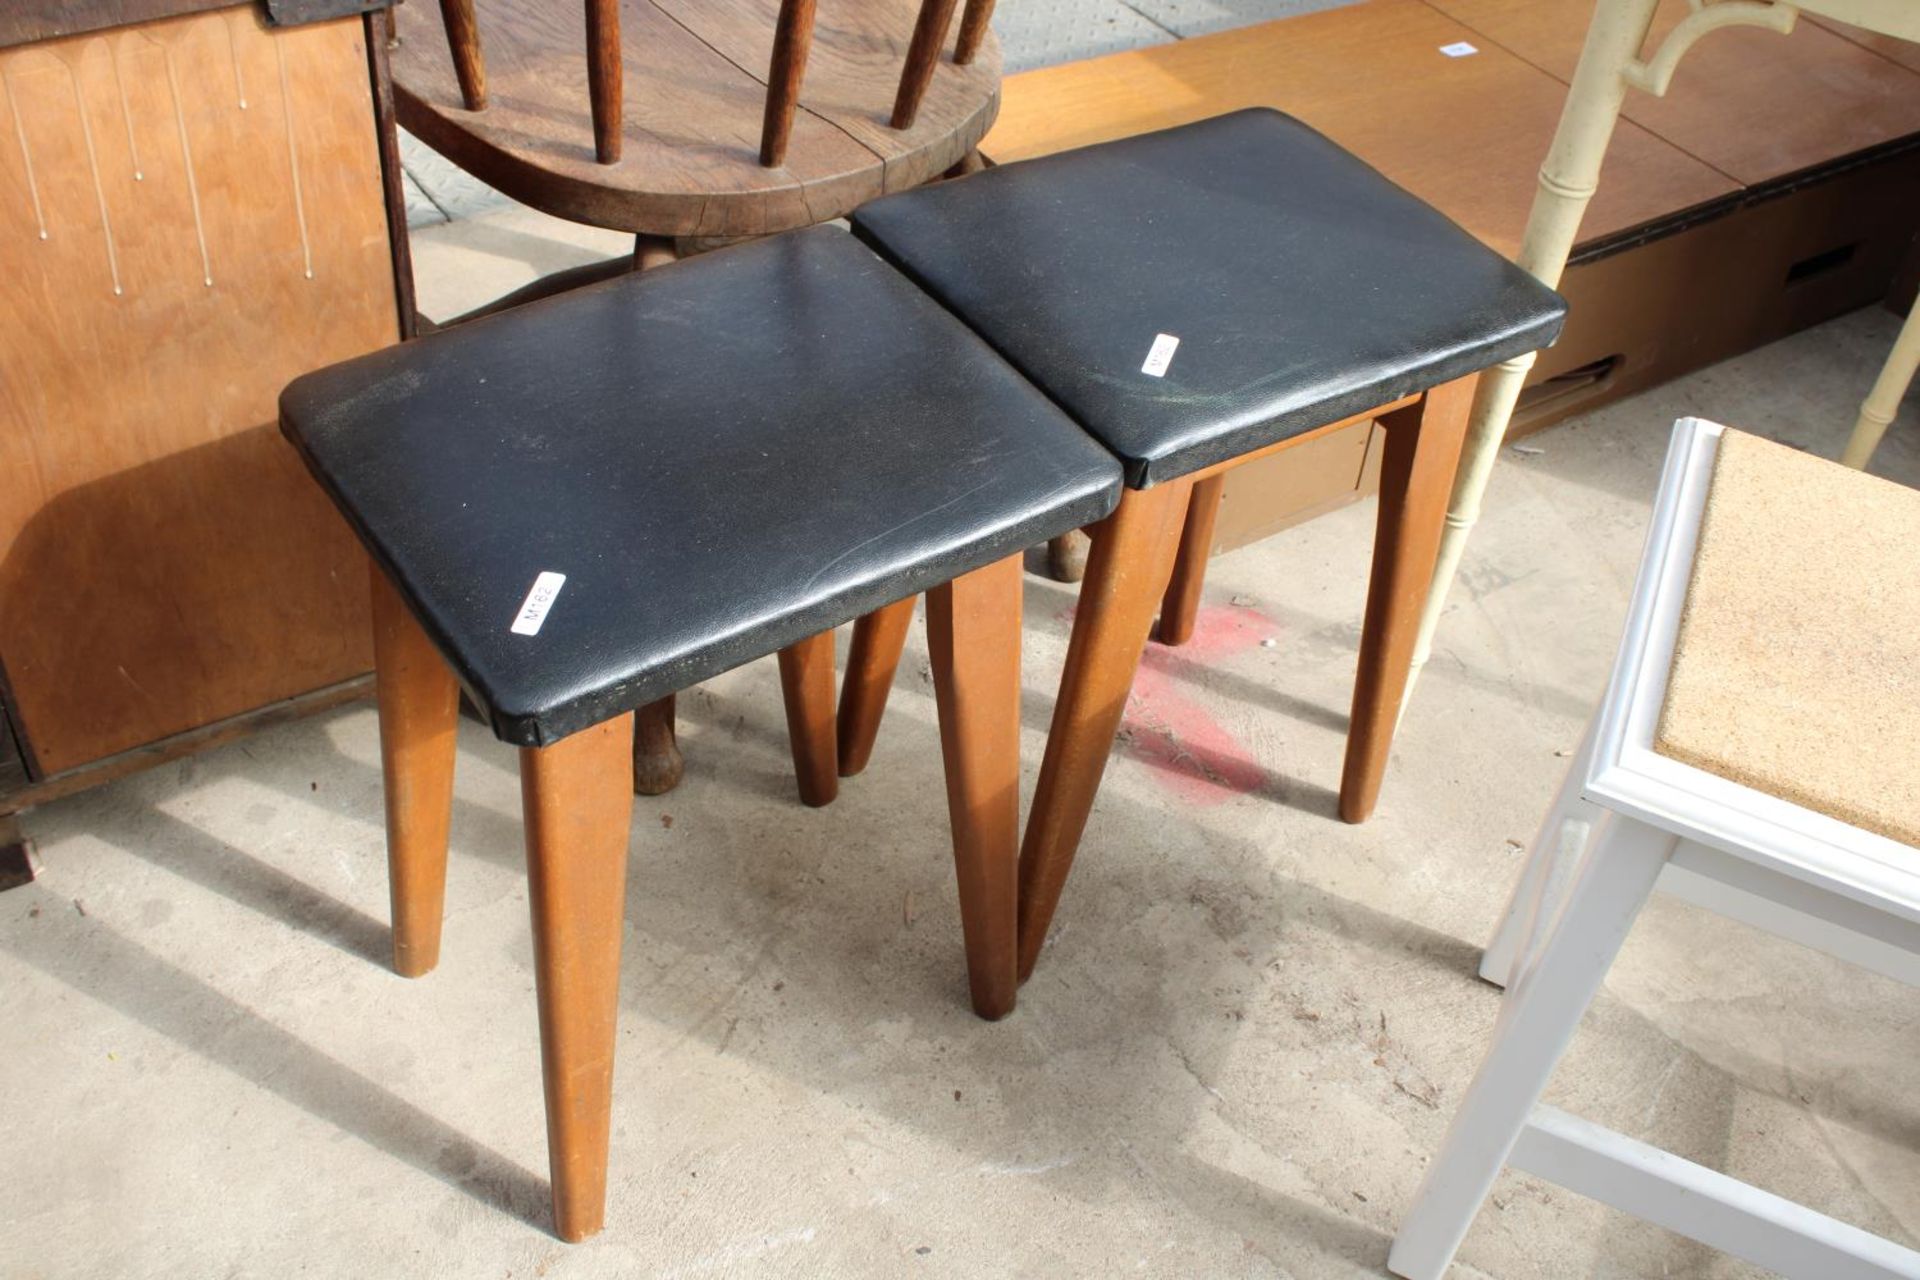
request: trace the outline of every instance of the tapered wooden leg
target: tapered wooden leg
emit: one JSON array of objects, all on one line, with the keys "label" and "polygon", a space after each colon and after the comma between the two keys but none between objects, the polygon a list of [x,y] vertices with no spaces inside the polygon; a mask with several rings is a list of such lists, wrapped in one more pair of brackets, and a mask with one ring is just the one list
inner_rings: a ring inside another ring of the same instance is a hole
[{"label": "tapered wooden leg", "polygon": [[794,766],[801,801],[810,807],[822,807],[837,796],[838,773],[834,705],[834,632],[830,629],[779,651],[778,658]]},{"label": "tapered wooden leg", "polygon": [[678,785],[684,773],[684,762],[676,738],[676,695],[669,695],[635,711],[632,756],[632,789],[635,794],[654,796],[668,793]]},{"label": "tapered wooden leg", "polygon": [[632,800],[626,783],[633,720],[624,714],[543,748],[522,748],[520,761],[555,1229],[564,1240],[576,1241],[595,1234],[603,1226],[624,892]]},{"label": "tapered wooden leg", "polygon": [[613,164],[621,158],[623,135],[623,64],[619,0],[586,0],[586,37],[589,102],[595,141],[596,158],[600,164]]},{"label": "tapered wooden leg", "polygon": [[440,0],[440,7],[464,107],[469,111],[481,111],[487,107],[487,92],[485,68],[474,10],[474,0]]},{"label": "tapered wooden leg", "polygon": [[842,777],[852,777],[866,768],[874,745],[914,611],[916,597],[908,597],[866,615],[856,622],[840,697],[837,726],[839,771]]},{"label": "tapered wooden leg", "polygon": [[1022,557],[1013,555],[928,592],[928,637],[938,711],[972,1005],[978,1015],[989,1020],[1006,1016],[1015,1006],[1018,984],[1016,964],[1019,822],[1019,723]]},{"label": "tapered wooden leg", "polygon": [[1048,573],[1056,582],[1075,583],[1083,580],[1091,544],[1088,534],[1082,530],[1073,530],[1050,539],[1047,547]]},{"label": "tapered wooden leg", "polygon": [[1383,416],[1379,423],[1385,431],[1376,538],[1339,802],[1340,817],[1353,824],[1366,820],[1376,803],[1411,665],[1422,607],[1433,581],[1433,572],[1473,394],[1474,380],[1471,376],[1431,390],[1416,404]]},{"label": "tapered wooden leg", "polygon": [[781,0],[776,26],[770,65],[759,156],[760,163],[767,167],[777,167],[784,163],[813,36],[816,0]]},{"label": "tapered wooden leg", "polygon": [[972,62],[985,38],[989,28],[995,0],[967,0],[963,12],[954,57],[955,65],[967,65]]},{"label": "tapered wooden leg", "polygon": [[1225,478],[1224,474],[1207,477],[1193,483],[1178,552],[1174,562],[1169,583],[1162,601],[1157,636],[1160,643],[1171,646],[1183,644],[1191,637],[1197,613]]},{"label": "tapered wooden leg", "polygon": [[1167,583],[1183,520],[1190,483],[1176,482],[1145,490],[1126,489],[1115,512],[1091,531],[1093,539],[1042,766],[1021,852],[1019,915],[1019,976],[1023,982],[1033,971],[1099,785],[1159,599]]},{"label": "tapered wooden leg", "polygon": [[393,929],[393,966],[401,976],[419,977],[437,965],[442,928],[459,700],[457,681],[379,566],[370,566],[373,632]]},{"label": "tapered wooden leg", "polygon": [[932,80],[958,0],[922,0],[905,60],[890,124],[893,129],[907,129],[913,125],[921,102]]}]

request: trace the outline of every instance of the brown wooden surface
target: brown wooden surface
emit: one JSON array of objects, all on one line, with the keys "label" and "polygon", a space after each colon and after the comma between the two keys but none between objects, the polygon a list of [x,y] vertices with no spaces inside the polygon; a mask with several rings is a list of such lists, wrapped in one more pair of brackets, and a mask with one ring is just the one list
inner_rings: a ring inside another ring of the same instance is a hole
[{"label": "brown wooden surface", "polygon": [[784,163],[790,140],[812,42],[817,7],[815,0],[781,0],[770,64],[759,154],[762,166],[777,167]]},{"label": "brown wooden surface", "polygon": [[912,126],[941,57],[957,0],[921,0],[890,119],[891,128],[904,129]]},{"label": "brown wooden surface", "polygon": [[972,1007],[981,1018],[998,1019],[1012,1012],[1017,998],[1016,925],[1020,833],[1019,806],[1020,667],[1023,557],[1015,554],[927,591],[928,644],[936,696]]},{"label": "brown wooden surface", "polygon": [[626,103],[623,157],[615,166],[596,164],[588,115],[584,38],[577,12],[539,0],[478,0],[479,25],[486,48],[492,106],[480,114],[463,110],[436,5],[402,5],[394,70],[402,124],[468,171],[530,205],[579,222],[662,235],[710,237],[758,235],[833,218],[875,195],[925,182],[960,160],[985,132],[997,107],[1000,58],[992,38],[967,68],[941,61],[913,129],[893,131],[887,120],[913,23],[913,0],[861,0],[824,13],[816,29],[785,166],[769,169],[758,162],[779,0],[662,0],[623,8]]},{"label": "brown wooden surface", "polygon": [[585,0],[586,22],[586,55],[590,110],[596,160],[603,165],[617,163],[622,153],[624,104],[621,0]]},{"label": "brown wooden surface", "polygon": [[856,775],[867,767],[914,612],[917,597],[907,597],[856,620],[841,692],[837,721],[839,771],[844,778]]},{"label": "brown wooden surface", "polygon": [[801,802],[811,807],[822,807],[837,797],[838,773],[835,720],[835,633],[830,629],[779,651],[778,660],[791,749]]},{"label": "brown wooden surface", "polygon": [[1022,846],[1019,871],[1019,977],[1024,982],[1035,966],[1102,777],[1156,608],[1166,586],[1182,528],[1190,482],[1180,480],[1145,490],[1125,489],[1115,512],[1091,530],[1092,545],[1081,589],[1041,769]]},{"label": "brown wooden surface", "polygon": [[597,1233],[604,1223],[621,940],[632,801],[629,788],[632,717],[621,715],[543,748],[522,748],[520,760],[555,1230],[563,1239],[574,1242]]},{"label": "brown wooden surface", "polygon": [[455,678],[380,568],[369,564],[372,623],[391,901],[394,969],[404,977],[420,977],[437,965],[441,940],[460,696]]},{"label": "brown wooden surface", "polygon": [[1804,23],[1811,22],[1900,64],[1913,71],[1920,72],[1920,43],[1868,30],[1820,15],[1803,13],[1800,20]]},{"label": "brown wooden surface", "polygon": [[34,175],[30,186],[19,145],[0,146],[0,491],[0,653],[38,776],[45,776],[351,678],[371,666],[362,552],[274,428],[278,391],[296,374],[394,341],[396,309],[361,18],[269,33],[246,7],[0,53]]},{"label": "brown wooden surface", "polygon": [[111,28],[151,22],[229,6],[232,0],[9,0],[0,6],[0,48],[50,40]]},{"label": "brown wooden surface", "polygon": [[1477,378],[1467,377],[1429,391],[1418,405],[1383,414],[1377,421],[1386,434],[1375,541],[1339,800],[1340,817],[1356,824],[1370,816],[1378,797],[1409,673],[1419,619],[1429,587]]},{"label": "brown wooden surface", "polygon": [[677,743],[676,724],[677,695],[669,695],[634,712],[635,726],[632,754],[633,789],[636,794],[655,796],[668,793],[678,785],[684,775],[684,759]]},{"label": "brown wooden surface", "polygon": [[[1560,114],[1566,86],[1419,0],[1373,0],[1363,4],[1011,76],[1005,82],[1002,115],[980,149],[1000,163],[1179,124],[1250,106],[1276,106],[1319,129],[1504,253],[1514,253],[1534,194],[1537,171]],[[1631,123],[1616,132],[1608,171],[1586,220],[1586,239],[1616,234],[1737,193],[1736,182]],[[1438,47],[1464,40],[1482,47],[1474,57],[1447,58]]]},{"label": "brown wooden surface", "polygon": [[[1920,131],[1920,76],[1814,22],[1800,22],[1789,36],[1753,28],[1731,28],[1706,34],[1685,56],[1664,99],[1630,91],[1623,116],[1745,186],[1766,183]],[[1438,8],[1473,30],[1475,43],[1493,42],[1560,80],[1571,78],[1594,0],[1430,0]],[[1687,0],[1662,0],[1650,34],[1647,51],[1688,12]],[[1599,186],[1603,196],[1616,172],[1625,168],[1611,152]]]},{"label": "brown wooden surface", "polygon": [[1156,636],[1161,644],[1172,646],[1184,644],[1192,635],[1225,481],[1224,476],[1212,476],[1193,484],[1178,550],[1162,602]]},{"label": "brown wooden surface", "polygon": [[977,55],[991,29],[990,24],[995,5],[994,0],[967,0],[955,44],[954,61],[963,65],[972,61]]},{"label": "brown wooden surface", "polygon": [[484,56],[476,21],[474,0],[440,0],[441,16],[447,39],[448,53],[452,63],[464,106],[471,111],[484,110],[488,103]]}]

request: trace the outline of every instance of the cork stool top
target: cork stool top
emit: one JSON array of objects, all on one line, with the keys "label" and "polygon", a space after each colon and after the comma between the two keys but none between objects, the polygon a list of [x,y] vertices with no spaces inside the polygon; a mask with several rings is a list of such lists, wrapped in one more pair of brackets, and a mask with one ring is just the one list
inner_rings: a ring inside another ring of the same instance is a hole
[{"label": "cork stool top", "polygon": [[1906,844],[1920,845],[1920,576],[1920,492],[1730,429],[1720,440],[1654,747],[1658,753]]}]

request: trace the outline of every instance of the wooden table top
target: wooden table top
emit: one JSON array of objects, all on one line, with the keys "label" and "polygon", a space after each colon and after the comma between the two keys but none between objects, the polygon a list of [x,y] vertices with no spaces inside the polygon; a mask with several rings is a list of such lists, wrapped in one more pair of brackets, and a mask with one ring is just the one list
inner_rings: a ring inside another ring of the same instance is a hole
[{"label": "wooden table top", "polygon": [[916,0],[860,0],[821,8],[785,166],[765,169],[757,157],[778,0],[662,0],[622,6],[625,104],[623,158],[611,166],[595,161],[586,82],[585,25],[577,0],[477,0],[478,28],[487,67],[489,106],[475,113],[462,106],[438,4],[408,3],[397,8],[400,43],[391,56],[399,123],[466,170],[526,204],[577,222],[662,236],[744,236],[765,234],[830,219],[877,195],[923,183],[959,162],[987,131],[998,108],[1001,56],[990,34],[971,65],[955,66],[948,45],[912,128],[898,132],[887,124],[918,6]]},{"label": "wooden table top", "polygon": [[[1256,104],[1275,107],[1310,123],[1446,213],[1501,253],[1514,254],[1534,193],[1537,170],[1561,111],[1565,84],[1420,0],[1373,0],[1369,3],[1018,74],[1007,79],[1000,119],[981,147],[990,160],[1003,162],[1180,124]],[[1583,240],[1602,239],[1737,193],[1740,184],[1642,128],[1624,120],[1616,131],[1608,173],[1585,219]],[[1475,47],[1473,54],[1449,58],[1441,49],[1463,41]]]},{"label": "wooden table top", "polygon": [[1920,845],[1920,633],[1912,623],[1920,613],[1920,492],[1736,430],[1721,436],[1655,746],[1659,753],[1909,845]]}]

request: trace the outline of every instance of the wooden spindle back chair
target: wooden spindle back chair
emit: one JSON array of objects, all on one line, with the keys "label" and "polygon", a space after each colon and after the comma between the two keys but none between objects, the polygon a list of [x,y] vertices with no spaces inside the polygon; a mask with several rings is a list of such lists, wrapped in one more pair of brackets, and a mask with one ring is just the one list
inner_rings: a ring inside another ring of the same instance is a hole
[{"label": "wooden spindle back chair", "polygon": [[[784,164],[813,36],[817,0],[781,0],[767,80],[766,106],[759,147],[760,164],[770,168]],[[624,118],[620,0],[584,0],[589,95],[596,157],[604,165],[620,160]],[[958,0],[921,0],[889,121],[894,130],[912,127],[934,74]],[[487,105],[486,70],[474,0],[439,0],[461,96],[468,111],[483,111]],[[986,34],[995,0],[966,0],[954,60],[958,66],[972,63]]]}]

